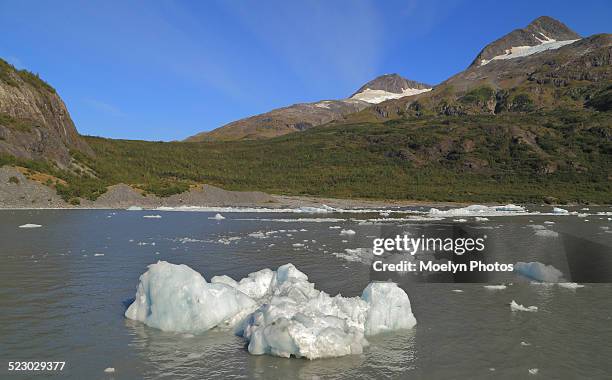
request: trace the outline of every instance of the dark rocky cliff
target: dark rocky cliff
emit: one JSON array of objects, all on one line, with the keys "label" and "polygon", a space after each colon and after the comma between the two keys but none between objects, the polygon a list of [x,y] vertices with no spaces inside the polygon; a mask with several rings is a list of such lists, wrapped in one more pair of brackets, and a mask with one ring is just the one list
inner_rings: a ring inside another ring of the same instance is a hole
[{"label": "dark rocky cliff", "polygon": [[55,90],[36,75],[24,70],[18,70],[0,58],[0,154],[7,154],[26,159],[44,159],[55,162],[61,167],[68,167],[70,163],[70,150],[78,150],[84,153],[92,154],[91,150],[79,135],[64,103]]}]

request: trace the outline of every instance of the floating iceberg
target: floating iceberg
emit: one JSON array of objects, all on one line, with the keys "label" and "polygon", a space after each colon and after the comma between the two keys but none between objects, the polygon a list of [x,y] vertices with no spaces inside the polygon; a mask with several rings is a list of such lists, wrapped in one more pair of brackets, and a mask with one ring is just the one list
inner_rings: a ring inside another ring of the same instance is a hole
[{"label": "floating iceberg", "polygon": [[163,217],[160,215],[144,215],[143,218],[154,219],[159,219]]},{"label": "floating iceberg", "polygon": [[539,262],[517,262],[514,266],[514,271],[530,279],[542,282],[553,283],[557,283],[563,280],[563,273],[552,265],[546,265]]},{"label": "floating iceberg", "polygon": [[568,210],[556,207],[553,208],[553,213],[556,214],[568,214],[569,212]]},{"label": "floating iceberg", "polygon": [[394,283],[374,282],[368,285],[364,290],[361,297],[369,306],[365,326],[365,335],[375,335],[380,333],[403,329],[409,329],[416,325],[416,320],[411,310],[410,302],[407,294]]},{"label": "floating iceberg", "polygon": [[310,359],[348,355],[361,353],[368,344],[366,336],[388,331],[413,328],[416,323],[407,294],[394,283],[380,282],[369,283],[361,297],[346,298],[339,295],[333,297],[315,288],[306,275],[290,264],[283,265],[276,271],[266,269],[252,273],[238,282],[227,276],[215,276],[209,284],[201,275],[185,265],[176,265],[161,261],[151,265],[140,278],[135,300],[125,313],[126,317],[166,331],[197,333],[216,327],[232,327],[236,333],[249,340],[248,349],[251,354],[268,354],[283,357],[302,357]]},{"label": "floating iceberg", "polygon": [[526,307],[522,305],[517,303],[513,300],[512,301],[510,305],[511,311],[521,311],[532,312],[536,312],[538,311],[538,307],[536,306],[532,306]]},{"label": "floating iceberg", "polygon": [[340,235],[344,235],[349,236],[354,235],[357,233],[353,230],[349,229],[343,229],[340,233]]},{"label": "floating iceberg", "polygon": [[42,227],[42,225],[36,224],[27,223],[27,224],[20,225],[19,228],[38,228]]},{"label": "floating iceberg", "polygon": [[209,219],[216,220],[224,220],[225,218],[224,216],[219,213],[216,213],[215,216],[211,217],[209,217]]}]

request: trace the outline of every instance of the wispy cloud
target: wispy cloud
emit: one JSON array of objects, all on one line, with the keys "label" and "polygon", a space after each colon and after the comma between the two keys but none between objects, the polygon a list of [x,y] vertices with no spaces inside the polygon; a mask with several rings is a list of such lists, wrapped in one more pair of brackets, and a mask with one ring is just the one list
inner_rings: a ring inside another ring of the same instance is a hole
[{"label": "wispy cloud", "polygon": [[123,116],[124,114],[120,108],[112,104],[95,99],[91,98],[88,98],[84,100],[86,104],[97,111],[108,115],[115,116]]},{"label": "wispy cloud", "polygon": [[270,1],[253,3],[245,2],[225,2],[229,14],[241,20],[246,29],[256,37],[275,54],[274,58],[282,60],[291,67],[296,76],[302,80],[302,86],[316,88],[322,81],[333,81],[342,87],[348,85],[353,86],[376,73],[381,56],[383,37],[382,18],[370,2],[364,0],[348,1],[313,1],[300,2]]}]

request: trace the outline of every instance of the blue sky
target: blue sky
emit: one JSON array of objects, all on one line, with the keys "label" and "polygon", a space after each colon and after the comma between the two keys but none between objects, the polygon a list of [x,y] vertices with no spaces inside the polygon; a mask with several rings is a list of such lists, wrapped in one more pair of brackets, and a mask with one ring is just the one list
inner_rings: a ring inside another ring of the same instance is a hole
[{"label": "blue sky", "polygon": [[66,103],[79,131],[83,134],[129,139],[168,140],[182,139],[198,132],[212,129],[234,120],[294,103],[347,97],[367,81],[381,74],[396,72],[410,79],[436,84],[466,67],[484,45],[541,15],[556,17],[583,36],[612,31],[612,1],[482,1],[439,0],[371,1],[148,1],[18,1],[0,0],[0,56],[17,66],[36,72],[56,88]]}]

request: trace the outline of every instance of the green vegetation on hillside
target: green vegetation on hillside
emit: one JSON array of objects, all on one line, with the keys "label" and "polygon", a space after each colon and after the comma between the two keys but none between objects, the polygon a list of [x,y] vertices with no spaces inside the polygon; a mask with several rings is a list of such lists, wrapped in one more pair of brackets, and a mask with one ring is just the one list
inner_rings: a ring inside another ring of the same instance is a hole
[{"label": "green vegetation on hillside", "polygon": [[68,183],[57,187],[66,200],[77,197],[94,199],[104,191],[105,186],[120,183],[132,184],[150,193],[166,196],[187,190],[190,184],[206,183],[232,190],[258,190],[281,194],[330,196],[335,197],[479,202],[585,202],[612,203],[612,129],[610,114],[593,111],[555,111],[546,113],[415,118],[398,119],[381,123],[368,123],[319,127],[302,132],[261,141],[217,142],[196,143],[132,141],[87,137],[87,141],[96,153],[95,159],[76,152],[73,158],[95,171],[97,178],[71,174],[45,167]]},{"label": "green vegetation on hillside", "polygon": [[24,69],[20,70],[15,68],[15,67],[4,60],[0,58],[0,81],[15,87],[19,85],[15,78],[10,74],[15,73],[20,79],[38,89],[43,89],[53,93],[56,92],[54,88],[42,79],[41,79],[37,73],[33,73],[29,71]]}]

